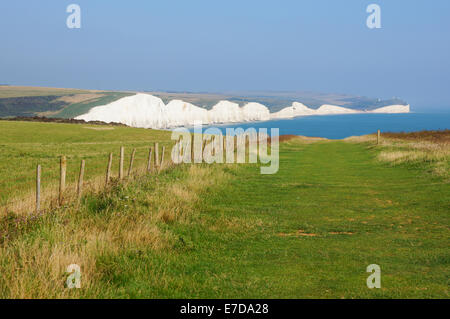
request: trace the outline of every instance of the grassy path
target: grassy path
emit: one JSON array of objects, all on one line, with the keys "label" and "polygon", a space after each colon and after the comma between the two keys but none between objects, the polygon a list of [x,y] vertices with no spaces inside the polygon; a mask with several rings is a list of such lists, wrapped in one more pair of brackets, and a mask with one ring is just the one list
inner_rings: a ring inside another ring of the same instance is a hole
[{"label": "grassy path", "polygon": [[[365,145],[340,142],[328,142],[309,144],[290,142],[282,145],[280,171],[275,175],[260,175],[257,166],[244,165],[237,169],[225,169],[234,177],[220,189],[210,189],[205,195],[195,218],[189,223],[180,223],[167,226],[183,241],[183,249],[165,252],[149,252],[145,257],[123,256],[108,261],[120,276],[108,281],[116,292],[108,297],[142,297],[303,298],[358,298],[435,297],[448,298],[450,185],[418,168],[404,166],[394,167],[375,161],[376,150]],[[370,264],[381,265],[382,289],[368,289],[366,285],[366,267]]]}]

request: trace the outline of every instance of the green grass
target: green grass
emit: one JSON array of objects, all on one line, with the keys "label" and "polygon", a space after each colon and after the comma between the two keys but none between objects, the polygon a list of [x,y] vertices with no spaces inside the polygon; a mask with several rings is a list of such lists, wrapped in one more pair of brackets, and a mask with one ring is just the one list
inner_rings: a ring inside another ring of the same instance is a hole
[{"label": "green grass", "polygon": [[37,87],[15,86],[4,86],[0,85],[0,99],[7,98],[25,97],[38,96],[59,96],[77,94],[89,93],[94,91],[90,90],[70,89],[59,88]]},{"label": "green grass", "polygon": [[71,183],[76,180],[81,159],[86,159],[86,178],[88,179],[105,174],[109,153],[114,152],[113,173],[117,176],[118,168],[118,161],[120,146],[124,146],[126,154],[126,165],[132,148],[137,148],[135,167],[146,165],[148,150],[155,141],[167,146],[170,142],[170,132],[114,126],[77,125],[69,124],[5,121],[0,121],[0,207],[7,203],[14,203],[18,197],[34,189],[36,165],[42,164],[42,181],[44,189],[57,183],[59,176],[59,156],[66,155],[68,162],[67,182]]},{"label": "green grass", "polygon": [[[282,148],[281,171],[275,176],[258,175],[258,169],[250,166],[230,171],[234,175],[230,183],[206,196],[199,210],[198,223],[171,225],[170,230],[193,246],[180,251],[165,253],[149,251],[142,258],[136,253],[110,256],[102,261],[105,268],[110,267],[120,277],[105,278],[114,288],[104,297],[252,298],[448,298],[449,252],[449,218],[450,186],[412,169],[387,167],[374,161],[375,151],[368,150],[364,145],[355,145],[339,142],[299,146],[294,144]],[[382,289],[369,290],[366,285],[366,266],[376,263],[382,268]],[[299,230],[303,233],[316,236],[301,236]]]},{"label": "green grass", "polygon": [[[221,251],[219,255],[229,255],[218,263],[224,268],[239,270],[230,281],[236,283],[240,290],[239,297],[321,298],[420,297],[448,297],[449,253],[449,236],[450,186],[419,171],[402,167],[390,167],[379,163],[374,159],[376,151],[367,149],[366,145],[338,142],[328,142],[301,146],[293,144],[282,147],[280,172],[273,176],[258,175],[256,169],[244,168],[232,184],[209,202],[210,208],[205,214],[211,214],[211,221],[220,216],[236,217],[244,225],[252,222],[260,226],[240,229],[242,236],[225,232],[215,242],[208,240],[210,251]],[[364,281],[368,275],[365,271],[368,264],[380,264],[382,271],[382,290],[368,290]],[[298,235],[299,230],[314,237]],[[208,296],[206,288],[198,296]],[[209,262],[220,257],[212,255]],[[233,293],[229,292],[224,296],[232,297]],[[245,289],[250,282],[250,289]]]},{"label": "green grass", "polygon": [[[4,238],[0,252],[0,297],[144,298],[448,298],[450,185],[443,178],[431,174],[421,165],[404,163],[396,166],[377,160],[380,149],[368,143],[353,143],[335,141],[306,144],[294,139],[281,145],[280,171],[274,175],[260,175],[258,165],[209,165],[179,166],[162,174],[132,179],[101,194],[86,195],[79,209],[70,205],[16,226],[14,214],[2,219],[0,230]],[[85,132],[92,137],[82,136],[83,126],[58,126],[59,134],[44,135],[50,140],[58,139],[77,149],[91,138],[98,141],[99,148],[109,151],[108,139],[117,138],[116,131]],[[81,264],[82,272],[82,288],[77,290],[64,289],[65,269],[71,263]],[[368,289],[366,285],[366,266],[377,263],[381,268],[381,289]],[[135,144],[145,131],[150,135],[158,132],[117,127],[122,137]],[[41,142],[43,137],[18,137],[12,132],[11,138]],[[43,157],[44,151],[35,158]]]}]

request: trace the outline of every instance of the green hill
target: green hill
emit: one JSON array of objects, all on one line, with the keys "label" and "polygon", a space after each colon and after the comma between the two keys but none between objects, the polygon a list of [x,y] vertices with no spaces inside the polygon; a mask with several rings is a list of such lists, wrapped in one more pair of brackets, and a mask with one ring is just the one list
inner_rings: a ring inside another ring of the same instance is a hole
[{"label": "green hill", "polygon": [[86,113],[92,108],[96,106],[108,104],[118,99],[134,94],[125,92],[110,92],[90,90],[63,89],[53,88],[25,87],[5,86],[0,86],[0,118],[42,116],[54,118],[73,118],[79,115]]}]

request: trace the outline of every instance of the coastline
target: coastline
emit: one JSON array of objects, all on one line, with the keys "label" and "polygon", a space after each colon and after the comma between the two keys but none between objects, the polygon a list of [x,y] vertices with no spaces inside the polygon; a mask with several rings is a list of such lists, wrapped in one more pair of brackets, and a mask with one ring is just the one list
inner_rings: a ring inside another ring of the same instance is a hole
[{"label": "coastline", "polygon": [[160,129],[171,129],[171,128],[192,126],[200,123],[204,125],[244,123],[303,117],[307,116],[353,114],[397,114],[410,112],[410,105],[389,105],[367,111],[347,108],[341,106],[325,104],[314,110],[299,102],[293,102],[291,106],[286,107],[277,112],[271,113],[268,107],[260,103],[250,102],[241,107],[239,104],[228,101],[220,101],[209,110],[181,100],[171,100],[167,105],[159,98],[152,95],[140,93],[132,96],[125,97],[108,104],[94,107],[86,113],[76,117],[76,120],[111,122],[120,123],[134,127]]}]

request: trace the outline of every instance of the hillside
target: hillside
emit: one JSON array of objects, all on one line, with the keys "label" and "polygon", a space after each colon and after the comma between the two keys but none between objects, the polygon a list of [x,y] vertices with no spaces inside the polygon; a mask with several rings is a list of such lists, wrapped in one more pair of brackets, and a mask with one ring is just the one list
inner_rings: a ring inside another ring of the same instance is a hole
[{"label": "hillside", "polygon": [[92,108],[96,106],[107,104],[131,94],[132,93],[98,91],[94,90],[85,90],[31,87],[0,86],[0,118],[13,117],[24,117],[42,116],[56,118],[73,118],[87,112]]},{"label": "hillside", "polygon": [[[0,266],[0,297],[51,298],[356,298],[448,298],[448,264],[450,191],[448,131],[405,135],[393,134],[383,137],[381,145],[376,146],[374,135],[339,141],[330,141],[296,137],[284,138],[280,148],[280,171],[274,175],[259,175],[259,165],[181,165],[156,174],[134,176],[105,190],[86,194],[78,207],[71,202],[60,208],[50,208],[44,215],[24,217],[10,208],[0,221]],[[57,169],[58,154],[69,155],[69,172],[75,173],[82,158],[86,159],[88,178],[104,172],[106,155],[121,145],[137,147],[142,165],[148,145],[155,141],[169,144],[167,132],[119,127],[109,130],[84,125],[10,122],[0,121],[2,131],[8,132],[1,143],[2,180],[7,179],[12,183],[24,181],[36,163],[43,163],[46,170]],[[82,274],[81,289],[65,289],[66,267],[73,262],[80,265]],[[382,273],[382,289],[368,289],[366,267],[372,263],[380,264]],[[5,183],[0,188],[5,193]]]},{"label": "hillside", "polygon": [[[133,95],[138,92],[119,92],[92,90],[7,86],[0,86],[0,118],[22,116],[42,116],[56,118],[73,118],[87,113],[94,107],[108,104],[128,96]],[[324,105],[337,105],[347,108],[360,111],[371,111],[389,105],[408,105],[404,101],[397,99],[384,100],[339,94],[323,94],[307,92],[240,92],[218,93],[162,92],[146,92],[162,99],[165,104],[169,104],[172,100],[181,100],[207,110],[211,109],[221,101],[227,101],[242,106],[249,103],[258,103],[266,106],[269,111],[274,113],[291,106],[295,102],[300,102],[315,111]]]}]

